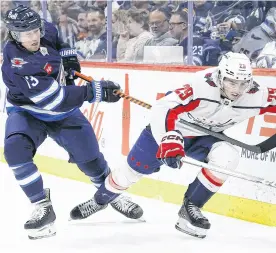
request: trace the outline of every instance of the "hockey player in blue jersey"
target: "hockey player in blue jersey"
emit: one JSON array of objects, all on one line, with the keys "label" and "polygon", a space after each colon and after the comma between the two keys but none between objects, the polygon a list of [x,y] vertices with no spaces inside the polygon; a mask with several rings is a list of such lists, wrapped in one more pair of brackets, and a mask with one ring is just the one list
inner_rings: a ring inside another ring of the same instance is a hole
[{"label": "hockey player in blue jersey", "polygon": [[[91,103],[104,101],[111,103],[116,102],[121,98],[112,93],[116,90],[121,89],[119,85],[111,81],[93,82],[81,87],[74,85],[73,77],[70,73],[71,69],[80,71],[80,66],[74,49],[69,48],[59,40],[56,28],[51,24],[41,19],[37,13],[27,7],[21,5],[7,12],[4,21],[7,27],[10,38],[3,51],[4,61],[2,67],[3,80],[8,89],[7,100],[7,107],[8,117],[6,124],[4,147],[4,154],[7,162],[20,186],[35,208],[33,214],[23,227],[28,231],[29,238],[34,239],[51,236],[56,234],[54,224],[56,217],[50,198],[50,189],[44,189],[42,177],[33,161],[37,149],[48,136],[67,151],[70,157],[69,162],[76,163],[79,169],[88,176],[96,187],[100,187],[111,170],[99,149],[98,143],[91,125],[78,108],[86,101]],[[141,208],[127,198],[120,197],[111,202],[112,207],[129,218],[135,219],[141,217],[143,212]],[[87,204],[79,205],[79,212],[77,216],[70,215],[74,219],[86,218],[90,212],[87,208]]]}]

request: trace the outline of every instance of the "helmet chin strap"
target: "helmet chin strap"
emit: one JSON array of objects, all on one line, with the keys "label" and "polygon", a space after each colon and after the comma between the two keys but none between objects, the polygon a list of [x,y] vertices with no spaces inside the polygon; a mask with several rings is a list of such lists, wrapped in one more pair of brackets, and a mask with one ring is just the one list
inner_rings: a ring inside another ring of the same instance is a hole
[{"label": "helmet chin strap", "polygon": [[224,88],[220,88],[221,93],[221,97],[224,98],[228,99],[232,101],[234,100],[232,100],[228,97],[223,89]]}]

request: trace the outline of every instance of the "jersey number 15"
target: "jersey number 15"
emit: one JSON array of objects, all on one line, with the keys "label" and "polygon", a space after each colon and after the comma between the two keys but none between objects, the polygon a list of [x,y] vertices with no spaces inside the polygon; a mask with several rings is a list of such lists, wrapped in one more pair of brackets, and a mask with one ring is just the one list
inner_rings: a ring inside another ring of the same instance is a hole
[{"label": "jersey number 15", "polygon": [[38,82],[39,83],[38,79],[32,76],[24,76],[24,78],[26,81],[28,85],[28,86],[30,89],[36,86],[37,86]]}]

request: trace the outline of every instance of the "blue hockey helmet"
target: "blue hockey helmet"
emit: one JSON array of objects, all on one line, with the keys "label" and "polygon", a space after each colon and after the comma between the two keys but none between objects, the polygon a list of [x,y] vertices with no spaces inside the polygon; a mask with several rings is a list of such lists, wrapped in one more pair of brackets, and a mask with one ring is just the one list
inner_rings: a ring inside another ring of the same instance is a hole
[{"label": "blue hockey helmet", "polygon": [[45,33],[43,21],[41,19],[38,13],[27,7],[23,5],[19,5],[19,6],[6,12],[6,14],[4,18],[4,21],[8,30],[8,31],[11,36],[15,41],[20,42],[20,32],[24,32],[33,30],[39,28],[41,33],[41,37],[43,37]]}]

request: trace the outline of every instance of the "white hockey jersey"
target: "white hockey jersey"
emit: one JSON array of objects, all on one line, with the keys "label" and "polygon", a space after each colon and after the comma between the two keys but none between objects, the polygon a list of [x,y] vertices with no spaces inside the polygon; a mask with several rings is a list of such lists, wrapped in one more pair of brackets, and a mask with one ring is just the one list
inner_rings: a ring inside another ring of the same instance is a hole
[{"label": "white hockey jersey", "polygon": [[209,68],[209,69],[195,73],[194,81],[179,88],[161,99],[152,107],[150,123],[154,138],[159,143],[165,133],[172,130],[180,130],[183,136],[200,136],[206,134],[193,129],[179,122],[179,118],[187,121],[204,127],[216,132],[220,132],[253,116],[267,112],[276,112],[276,89],[259,86],[255,81],[253,87],[236,100],[232,101],[221,97],[220,87],[215,83],[214,78],[217,68]]}]

